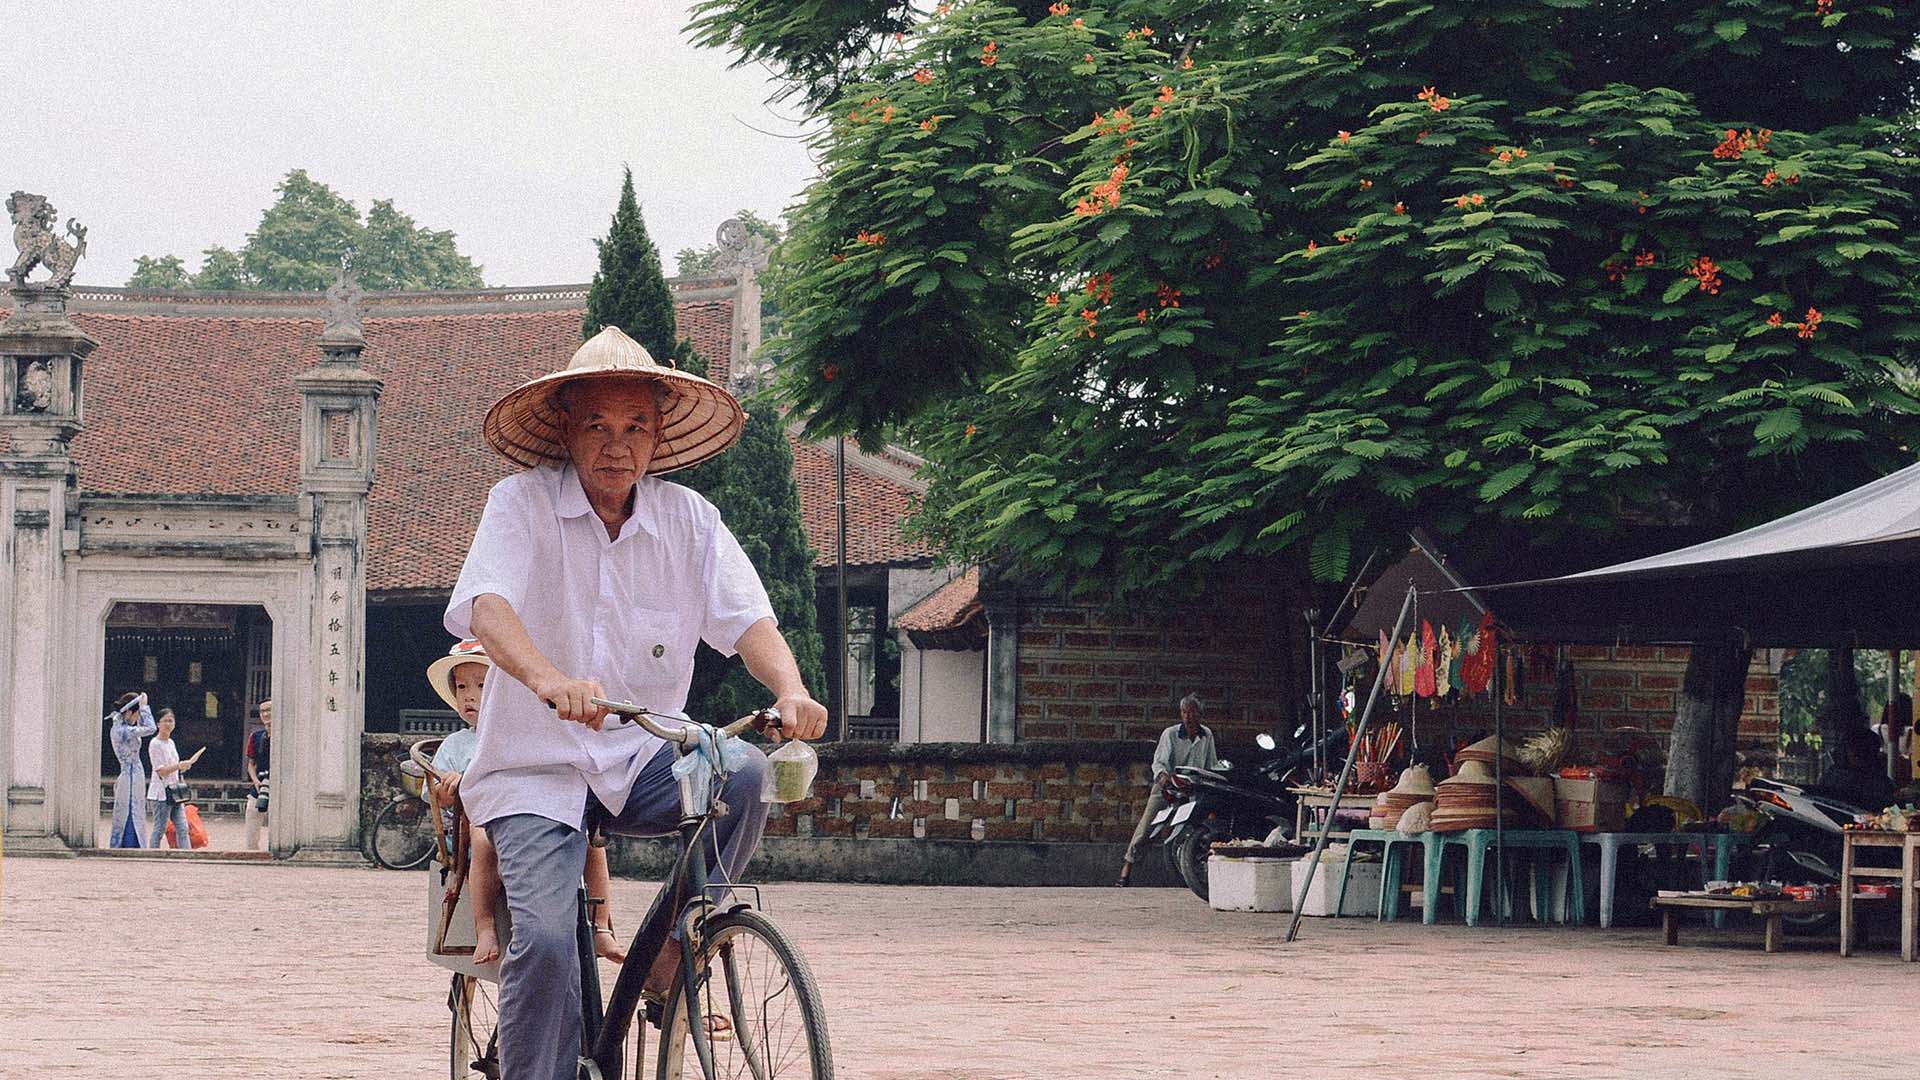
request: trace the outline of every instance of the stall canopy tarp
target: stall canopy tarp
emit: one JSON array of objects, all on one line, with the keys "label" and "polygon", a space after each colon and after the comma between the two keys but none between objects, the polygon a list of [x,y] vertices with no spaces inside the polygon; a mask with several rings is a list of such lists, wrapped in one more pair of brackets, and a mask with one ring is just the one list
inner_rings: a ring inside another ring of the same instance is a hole
[{"label": "stall canopy tarp", "polygon": [[1656,555],[1568,575],[1480,587],[1480,595],[1508,625],[1538,640],[1637,641],[1743,641],[1756,646],[1856,646],[1896,648],[1920,646],[1920,465],[1914,465],[1791,515],[1735,534]]}]

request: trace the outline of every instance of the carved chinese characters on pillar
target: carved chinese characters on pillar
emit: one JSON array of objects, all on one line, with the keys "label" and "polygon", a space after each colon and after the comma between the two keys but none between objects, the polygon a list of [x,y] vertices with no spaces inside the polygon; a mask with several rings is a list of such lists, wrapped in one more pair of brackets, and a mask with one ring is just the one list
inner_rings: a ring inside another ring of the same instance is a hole
[{"label": "carved chinese characters on pillar", "polygon": [[[326,679],[328,686],[324,709],[329,713],[340,712],[339,695],[343,678],[342,663],[344,659],[341,636],[345,627],[345,593],[337,584],[328,591],[325,599],[328,618],[326,625]],[[328,569],[327,578],[336,583],[345,580],[344,568],[335,564]]]}]

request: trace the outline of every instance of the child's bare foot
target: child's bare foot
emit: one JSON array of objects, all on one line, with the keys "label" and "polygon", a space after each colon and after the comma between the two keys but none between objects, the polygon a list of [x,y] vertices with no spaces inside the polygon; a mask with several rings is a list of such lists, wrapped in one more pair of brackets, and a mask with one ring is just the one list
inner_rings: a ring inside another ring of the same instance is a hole
[{"label": "child's bare foot", "polygon": [[477,964],[491,963],[499,959],[500,951],[495,927],[491,919],[481,923],[476,923],[476,942],[473,954],[473,962]]},{"label": "child's bare foot", "polygon": [[610,927],[596,927],[594,932],[595,950],[598,957],[617,963],[624,963],[627,953]]}]

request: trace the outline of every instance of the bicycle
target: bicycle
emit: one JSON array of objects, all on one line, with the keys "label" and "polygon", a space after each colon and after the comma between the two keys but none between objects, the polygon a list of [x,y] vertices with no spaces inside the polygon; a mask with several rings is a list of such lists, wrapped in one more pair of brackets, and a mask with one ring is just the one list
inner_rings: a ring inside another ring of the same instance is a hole
[{"label": "bicycle", "polygon": [[[411,759],[411,751],[396,763],[404,793],[395,796],[376,816],[366,836],[365,852],[377,865],[392,870],[412,870],[426,865],[434,850],[434,827],[430,820],[431,810],[422,797],[428,768]],[[437,745],[439,740],[423,740]]]},{"label": "bicycle", "polygon": [[[579,1080],[612,1080],[623,1075],[629,1032],[633,1031],[632,1078],[643,1080],[647,1026],[661,1030],[654,1076],[659,1080],[746,1078],[757,1080],[831,1080],[833,1072],[823,1001],[810,967],[778,926],[759,910],[758,888],[728,884],[729,891],[753,894],[754,903],[733,902],[722,911],[708,895],[708,855],[700,840],[713,819],[728,812],[719,797],[724,778],[720,746],[750,727],[778,726],[778,713],[764,709],[718,730],[708,725],[663,727],[642,706],[596,699],[594,703],[676,745],[683,756],[710,745],[706,804],[687,805],[696,795],[684,781],[675,863],[635,933],[610,995],[603,1002],[592,938],[592,916],[584,887],[578,894],[577,949],[580,960],[582,1016]],[[450,1065],[452,1080],[499,1076],[496,1000],[487,971],[455,967],[448,999],[452,1017]],[[645,976],[676,929],[682,945],[680,965],[661,1004],[646,1003],[644,1022],[636,1027]],[[436,948],[456,919],[464,874],[450,873],[439,909]],[[504,949],[512,931],[503,910],[500,937]],[[465,851],[459,839],[435,849]],[[433,773],[416,750],[414,761]]]}]

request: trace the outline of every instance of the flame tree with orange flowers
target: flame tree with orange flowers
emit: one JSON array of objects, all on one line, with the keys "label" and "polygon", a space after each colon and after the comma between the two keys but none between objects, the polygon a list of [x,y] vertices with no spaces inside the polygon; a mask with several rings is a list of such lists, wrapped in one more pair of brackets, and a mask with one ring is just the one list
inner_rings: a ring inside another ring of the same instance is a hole
[{"label": "flame tree with orange flowers", "polygon": [[1247,555],[1293,558],[1315,579],[1341,579],[1360,545],[1418,523],[1456,533],[1484,520],[1522,522],[1540,536],[1657,521],[1727,528],[1810,502],[1907,461],[1920,437],[1920,404],[1910,392],[1920,321],[1920,181],[1912,147],[1920,8],[1838,0],[1688,0],[1660,5],[1601,0],[1331,3],[1292,0],[911,4],[875,0],[711,0],[696,7],[694,35],[782,72],[815,118],[822,173],[794,214],[780,261],[785,393],[815,434],[906,435],[929,457],[932,485],[917,525],[959,557],[1005,560],[1062,592],[1129,593],[1192,581],[1218,561]]}]

